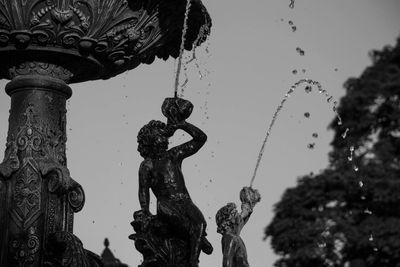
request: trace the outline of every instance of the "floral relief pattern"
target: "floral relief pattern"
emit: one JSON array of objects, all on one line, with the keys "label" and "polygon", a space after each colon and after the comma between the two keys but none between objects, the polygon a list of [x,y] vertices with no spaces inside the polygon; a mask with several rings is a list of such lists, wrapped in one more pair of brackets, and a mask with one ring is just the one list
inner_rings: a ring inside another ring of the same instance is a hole
[{"label": "floral relief pattern", "polygon": [[18,207],[21,214],[22,219],[27,219],[28,214],[32,214],[40,210],[40,196],[41,182],[40,177],[37,171],[28,163],[19,173],[16,178],[15,190],[15,194],[14,196],[16,204]]}]

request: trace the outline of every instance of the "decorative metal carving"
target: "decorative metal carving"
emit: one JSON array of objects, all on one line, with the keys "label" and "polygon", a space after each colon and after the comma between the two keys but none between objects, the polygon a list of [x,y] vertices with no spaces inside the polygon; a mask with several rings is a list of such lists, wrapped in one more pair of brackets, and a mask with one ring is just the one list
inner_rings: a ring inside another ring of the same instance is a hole
[{"label": "decorative metal carving", "polygon": [[[13,178],[13,202],[16,206],[10,210],[10,217],[15,225],[27,234],[13,239],[10,244],[12,254],[21,267],[35,262],[35,255],[38,251],[41,243],[36,231],[37,221],[43,213],[42,196],[43,177],[48,178],[48,189],[51,194],[61,187],[65,190],[69,189],[73,183],[69,176],[68,170],[61,164],[65,164],[65,134],[61,131],[54,131],[48,126],[43,127],[37,120],[38,115],[35,112],[33,105],[29,105],[24,114],[26,121],[16,134],[15,139],[8,142],[8,152],[6,152],[6,158],[3,169],[10,169],[12,172],[3,173],[3,178],[11,177],[11,174],[15,171]],[[50,201],[49,224],[55,224],[55,203]],[[83,198],[79,204],[76,196],[73,198],[69,198],[69,202],[74,204],[72,206],[77,210],[83,206]],[[76,191],[77,185],[68,195]],[[55,225],[50,225],[50,229],[55,229]],[[66,116],[64,111],[61,116]],[[46,175],[52,172],[52,175]]]},{"label": "decorative metal carving", "polygon": [[48,63],[38,62],[24,62],[19,65],[13,66],[9,69],[9,77],[12,78],[23,75],[42,75],[60,79],[66,82],[69,82],[73,76],[72,72],[60,66]]},{"label": "decorative metal carving", "polygon": [[135,241],[135,246],[138,251],[144,255],[143,263],[138,267],[164,266],[185,267],[189,266],[190,258],[189,242],[187,238],[178,235],[176,230],[164,221],[160,220],[157,216],[146,213],[141,210],[134,213],[134,221],[131,223],[136,233],[129,236],[129,238]]},{"label": "decorative metal carving", "polygon": [[[206,142],[207,136],[197,127],[185,121],[191,114],[193,106],[189,101],[179,98],[167,98],[162,105],[163,114],[168,118],[168,124],[158,121],[152,121],[141,129],[138,135],[138,150],[144,159],[139,169],[139,199],[142,211],[135,213],[135,220],[132,224],[137,234],[130,237],[135,241],[136,246],[144,255],[143,267],[152,266],[184,266],[197,267],[199,255],[201,251],[211,255],[213,248],[206,238],[206,222],[201,212],[192,201],[186,188],[181,170],[182,160],[196,153]],[[168,140],[178,128],[193,136],[192,140],[168,150]],[[149,210],[149,192],[150,188],[157,199],[157,217],[151,216]]]},{"label": "decorative metal carving", "polygon": [[35,254],[39,251],[40,245],[40,241],[35,229],[35,227],[30,227],[28,233],[27,237],[25,237],[21,239],[14,239],[11,243],[11,249],[16,252],[14,252],[14,258],[19,264],[19,266],[28,266],[34,263]]},{"label": "decorative metal carving", "polygon": [[[40,250],[50,234],[62,231],[72,231],[72,214],[82,209],[85,199],[83,190],[80,185],[72,179],[66,166],[65,148],[66,138],[66,109],[58,106],[63,103],[65,107],[65,97],[53,92],[38,90],[33,94],[26,92],[27,96],[46,101],[53,104],[57,107],[53,112],[59,112],[43,118],[43,111],[45,115],[49,111],[38,103],[37,109],[34,104],[28,104],[25,109],[20,109],[17,113],[25,119],[17,117],[13,123],[10,131],[4,160],[0,167],[0,174],[1,184],[11,189],[6,191],[0,188],[1,198],[1,206],[5,205],[4,209],[9,211],[9,218],[0,218],[2,226],[0,235],[5,238],[0,240],[2,247],[0,265],[8,264],[8,266],[41,266],[41,257]],[[3,246],[8,246],[8,252],[3,250]]]},{"label": "decorative metal carving", "polygon": [[[41,70],[42,66],[38,68],[31,68],[27,65],[21,66],[28,58],[32,62],[45,62],[63,66],[62,70],[50,70],[64,73],[69,78],[65,81],[77,82],[90,79],[107,78],[114,76],[126,70],[134,68],[141,63],[151,63],[156,56],[165,59],[171,56],[178,57],[185,2],[176,0],[167,2],[160,0],[18,0],[0,0],[0,56],[5,57],[13,57],[18,66],[14,66],[13,63],[1,63],[0,67],[3,71],[1,78],[11,78],[15,76],[15,72],[22,71]],[[186,48],[190,49],[201,29],[207,29],[205,36],[208,34],[211,23],[208,14],[200,1],[194,1],[189,21]],[[57,54],[68,54],[75,57],[71,62],[49,56],[50,52]],[[23,53],[32,50],[37,53]],[[47,65],[44,71],[49,71]],[[12,69],[9,73],[6,69]]]},{"label": "decorative metal carving", "polygon": [[104,267],[100,257],[96,255],[91,252],[84,249],[81,241],[74,235],[72,233],[63,231],[54,233],[49,236],[48,241],[46,245],[47,249],[46,254],[46,259],[44,262],[45,267],[63,266],[74,267]]},{"label": "decorative metal carving", "polygon": [[13,209],[11,213],[11,217],[20,228],[27,229],[37,218],[41,214],[39,213],[41,206],[41,198],[40,194],[41,190],[41,179],[40,175],[38,171],[35,167],[32,162],[28,161],[16,175],[15,175],[14,200],[16,204],[16,209]]},{"label": "decorative metal carving", "polygon": [[240,199],[242,203],[241,208],[242,210],[240,214],[238,212],[234,203],[229,203],[219,210],[216,215],[216,222],[218,227],[217,232],[222,235],[223,267],[248,267],[247,254],[246,248],[244,243],[240,236],[240,232],[249,219],[254,207],[261,199],[260,195],[257,190],[255,190],[250,187],[244,187],[240,193]]}]

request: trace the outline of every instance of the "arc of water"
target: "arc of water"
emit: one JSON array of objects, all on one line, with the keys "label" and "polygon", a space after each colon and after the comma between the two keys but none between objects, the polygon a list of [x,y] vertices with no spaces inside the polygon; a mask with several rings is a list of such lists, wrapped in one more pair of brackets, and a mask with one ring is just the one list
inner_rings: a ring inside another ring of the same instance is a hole
[{"label": "arc of water", "polygon": [[254,170],[252,178],[251,177],[250,187],[252,187],[261,161],[262,157],[263,156],[267,141],[268,141],[272,128],[275,122],[280,111],[283,107],[284,104],[287,100],[286,94],[284,99],[283,99],[275,112],[271,122],[268,128],[266,136],[263,142],[257,159],[256,166]]},{"label": "arc of water", "polygon": [[[257,160],[256,164],[250,183],[250,187],[252,187],[255,180],[260,163],[264,153],[265,148],[273,127],[277,119],[279,113],[282,109],[285,103],[290,96],[295,90],[299,86],[302,84],[306,84],[311,86],[316,85],[320,94],[324,93],[324,95],[327,99],[327,102],[330,103],[333,97],[329,95],[326,90],[323,89],[321,84],[317,81],[309,79],[301,79],[293,85],[285,95],[285,96],[276,110],[270,123],[267,131],[266,136],[262,144]],[[336,104],[336,100],[333,105],[333,110],[335,113],[338,120],[338,125],[342,125],[342,120],[340,116],[337,111]]]},{"label": "arc of water", "polygon": [[182,33],[180,49],[177,67],[175,79],[174,94],[175,97],[178,97],[178,93],[179,81],[180,74],[182,66],[182,61],[184,50],[185,39],[188,26],[187,24],[189,12],[191,7],[191,0],[187,0],[185,13],[184,18],[183,29]]}]

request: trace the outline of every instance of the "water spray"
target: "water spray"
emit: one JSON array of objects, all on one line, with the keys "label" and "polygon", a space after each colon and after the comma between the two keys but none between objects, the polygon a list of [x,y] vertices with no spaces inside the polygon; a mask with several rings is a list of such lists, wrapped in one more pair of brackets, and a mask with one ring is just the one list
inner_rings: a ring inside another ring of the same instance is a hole
[{"label": "water spray", "polygon": [[178,96],[179,79],[182,66],[182,61],[184,50],[184,49],[186,34],[188,26],[187,24],[189,12],[191,7],[191,0],[187,0],[185,13],[184,18],[183,29],[182,33],[180,49],[177,67],[175,80],[174,93],[174,97],[177,98]]},{"label": "water spray", "polygon": [[[270,123],[267,131],[266,136],[263,142],[257,159],[256,166],[254,170],[253,175],[250,182],[250,187],[252,187],[256,177],[257,173],[264,151],[271,132],[279,113],[282,109],[284,105],[287,100],[295,90],[296,88],[302,84],[307,84],[305,89],[306,93],[310,93],[312,90],[311,86],[317,86],[319,94],[323,94],[327,98],[327,102],[330,103],[333,97],[329,95],[325,89],[323,89],[321,84],[317,81],[309,79],[301,79],[293,85],[285,95],[280,104],[276,110]],[[336,100],[333,104],[333,110],[335,113],[338,120],[338,125],[342,125],[342,120],[340,116],[337,111],[336,103],[337,104]]]}]

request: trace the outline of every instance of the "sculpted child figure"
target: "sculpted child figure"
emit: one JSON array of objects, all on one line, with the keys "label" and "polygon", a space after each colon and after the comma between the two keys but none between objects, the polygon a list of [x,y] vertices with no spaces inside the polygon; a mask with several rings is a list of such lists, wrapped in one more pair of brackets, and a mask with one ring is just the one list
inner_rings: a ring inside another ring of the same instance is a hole
[{"label": "sculpted child figure", "polygon": [[[185,121],[190,116],[193,106],[189,101],[179,98],[167,98],[164,102],[162,108],[163,113],[168,119],[167,124],[160,121],[152,120],[139,131],[138,138],[138,150],[144,159],[139,170],[139,199],[142,211],[149,214],[149,190],[151,189],[157,199],[157,216],[175,228],[178,233],[184,233],[190,240],[190,267],[198,267],[198,258],[201,250],[207,254],[211,254],[213,249],[211,245],[206,238],[206,222],[201,212],[198,208],[192,201],[185,185],[184,177],[181,170],[182,161],[186,158],[194,154],[205,144],[207,137],[199,128]],[[190,141],[168,149],[168,140],[178,129],[182,130],[189,134],[192,138]]]},{"label": "sculpted child figure", "polygon": [[259,192],[249,187],[244,187],[240,193],[240,199],[242,203],[241,208],[241,213],[238,212],[235,203],[229,203],[220,209],[216,214],[217,232],[222,234],[222,239],[223,267],[249,267],[246,248],[244,243],[240,236],[240,232],[249,219],[254,207],[261,199]]}]

